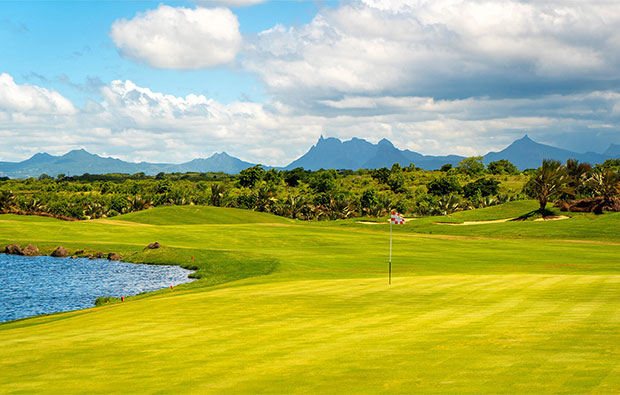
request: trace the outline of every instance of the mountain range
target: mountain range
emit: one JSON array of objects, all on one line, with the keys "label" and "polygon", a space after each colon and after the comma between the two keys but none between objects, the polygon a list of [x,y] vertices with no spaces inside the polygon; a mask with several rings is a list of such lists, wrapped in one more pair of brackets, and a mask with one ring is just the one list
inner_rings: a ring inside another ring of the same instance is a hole
[{"label": "mountain range", "polygon": [[289,169],[300,167],[310,170],[327,169],[349,169],[356,170],[362,168],[368,169],[384,167],[391,167],[394,163],[398,163],[402,166],[406,166],[412,163],[419,167],[426,169],[436,169],[447,163],[457,164],[463,157],[455,155],[443,156],[427,156],[408,150],[399,150],[387,139],[380,140],[376,145],[365,140],[356,138],[343,142],[336,138],[325,138],[321,136],[316,144],[305,154],[284,168]]},{"label": "mountain range", "polygon": [[0,175],[15,178],[37,177],[42,174],[54,176],[64,174],[68,176],[81,175],[85,173],[94,174],[119,173],[133,174],[141,172],[150,175],[154,175],[160,172],[170,173],[175,172],[223,172],[231,174],[235,174],[246,168],[254,166],[254,164],[233,157],[225,153],[217,153],[208,158],[201,158],[180,164],[153,163],[145,162],[136,163],[123,161],[119,159],[98,156],[81,149],[72,151],[60,156],[56,156],[45,153],[39,153],[22,162],[0,162]]},{"label": "mountain range", "polygon": [[[143,172],[149,175],[154,175],[160,172],[220,172],[235,174],[244,169],[255,165],[223,153],[217,153],[208,158],[199,158],[185,163],[175,164],[141,162],[137,163],[102,157],[81,149],[71,151],[61,156],[39,153],[21,162],[0,162],[0,176],[16,178],[37,177],[42,174],[54,176],[61,174],[68,175],[122,173],[132,174]],[[456,155],[440,156],[423,155],[409,150],[399,150],[388,139],[383,139],[376,144],[357,138],[346,141],[321,136],[318,141],[307,153],[281,169],[290,169],[301,167],[309,170],[328,169],[352,169],[390,167],[395,163],[406,166],[412,163],[421,168],[428,170],[437,169],[448,163],[455,165],[465,157]],[[501,159],[507,159],[521,170],[539,167],[543,159],[555,159],[563,162],[570,158],[593,164],[601,163],[610,158],[620,158],[620,145],[612,144],[602,153],[589,152],[578,153],[535,142],[526,135],[501,151],[487,153],[483,158],[486,164]]]}]

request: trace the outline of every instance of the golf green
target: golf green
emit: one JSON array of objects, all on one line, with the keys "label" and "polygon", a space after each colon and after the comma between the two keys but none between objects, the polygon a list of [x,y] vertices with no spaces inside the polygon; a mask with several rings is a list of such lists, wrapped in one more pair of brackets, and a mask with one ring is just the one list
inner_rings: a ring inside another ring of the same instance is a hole
[{"label": "golf green", "polygon": [[[0,393],[584,393],[618,393],[620,387],[620,214],[576,215],[564,220],[537,222],[531,220],[461,226],[438,225],[438,218],[415,219],[393,230],[393,285],[387,285],[388,224],[368,225],[351,220],[308,224],[258,213],[203,207],[167,207],[109,220],[65,222],[45,218],[8,215],[0,216],[0,242],[35,243],[46,253],[59,246],[90,251],[119,252],[129,261],[177,264],[196,268],[200,281],[99,307],[0,324]],[[513,218],[530,211],[535,202],[515,202],[489,209],[457,214],[441,221],[456,222]],[[161,250],[142,251],[143,247],[156,240],[164,246]]]}]

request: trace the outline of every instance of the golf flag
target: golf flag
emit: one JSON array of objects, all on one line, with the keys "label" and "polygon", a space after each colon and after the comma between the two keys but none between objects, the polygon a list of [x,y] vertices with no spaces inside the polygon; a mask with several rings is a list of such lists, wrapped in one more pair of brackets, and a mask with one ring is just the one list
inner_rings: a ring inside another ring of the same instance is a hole
[{"label": "golf flag", "polygon": [[391,224],[404,224],[405,222],[403,217],[402,214],[400,214],[396,212],[392,212],[390,222],[391,220]]},{"label": "golf flag", "polygon": [[405,224],[405,221],[402,215],[394,211],[391,212],[390,223],[390,240],[389,247],[390,245],[389,252],[389,284],[391,284],[392,270],[392,258],[391,260],[392,254],[392,225],[396,224],[397,225],[401,224]]}]

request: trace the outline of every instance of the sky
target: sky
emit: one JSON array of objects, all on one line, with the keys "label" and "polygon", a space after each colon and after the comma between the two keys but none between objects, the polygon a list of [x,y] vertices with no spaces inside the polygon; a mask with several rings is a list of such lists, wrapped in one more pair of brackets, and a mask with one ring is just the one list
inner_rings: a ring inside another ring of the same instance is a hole
[{"label": "sky", "polygon": [[469,156],[500,150],[527,133],[535,141],[579,152],[603,152],[611,143],[620,144],[620,2],[613,0],[576,1],[532,0],[399,0],[303,1],[231,0],[159,1],[0,1],[0,161],[22,161],[40,151],[58,155],[81,147],[92,153],[133,161],[180,163],[222,152],[255,163],[283,166],[305,153],[322,135],[347,140],[355,136],[375,143],[386,137],[399,148],[434,155],[457,154]]}]

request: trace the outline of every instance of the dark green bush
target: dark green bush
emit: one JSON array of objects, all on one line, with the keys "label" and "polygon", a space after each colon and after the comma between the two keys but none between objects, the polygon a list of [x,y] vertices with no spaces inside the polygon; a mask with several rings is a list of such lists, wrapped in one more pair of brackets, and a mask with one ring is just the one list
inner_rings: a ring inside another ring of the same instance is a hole
[{"label": "dark green bush", "polygon": [[496,195],[499,191],[499,187],[500,183],[496,180],[491,178],[481,178],[473,182],[466,184],[463,188],[463,195],[466,197],[473,197],[478,190],[480,192],[480,196],[484,197],[492,195]]},{"label": "dark green bush", "polygon": [[462,192],[462,188],[456,176],[445,176],[436,179],[432,181],[427,184],[428,193],[435,196],[441,196],[453,194],[459,194]]}]

